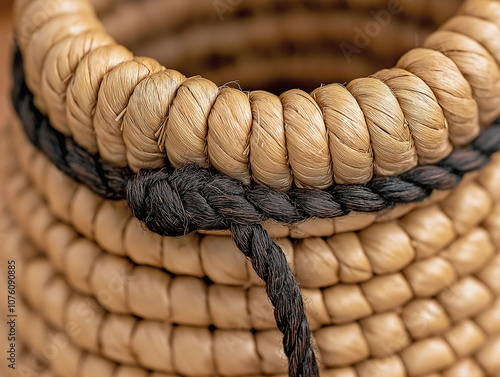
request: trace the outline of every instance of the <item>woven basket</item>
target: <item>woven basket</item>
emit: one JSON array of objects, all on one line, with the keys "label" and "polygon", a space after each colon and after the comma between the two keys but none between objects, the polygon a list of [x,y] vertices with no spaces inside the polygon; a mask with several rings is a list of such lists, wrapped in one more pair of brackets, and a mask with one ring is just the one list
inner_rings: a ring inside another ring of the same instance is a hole
[{"label": "woven basket", "polygon": [[8,123],[2,157],[5,162],[4,205],[0,206],[2,267],[16,260],[16,372],[5,366],[7,376],[109,377],[312,376],[345,377],[500,377],[500,153],[500,125],[494,122],[500,114],[500,2],[489,0],[338,0],[334,1],[230,0],[126,0],[15,0],[15,52],[13,102],[18,115]]}]

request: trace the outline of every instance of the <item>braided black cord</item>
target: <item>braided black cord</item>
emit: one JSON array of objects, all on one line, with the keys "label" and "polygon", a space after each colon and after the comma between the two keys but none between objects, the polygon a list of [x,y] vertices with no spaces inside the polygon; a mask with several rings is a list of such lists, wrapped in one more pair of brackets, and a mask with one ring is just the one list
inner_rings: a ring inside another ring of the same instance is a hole
[{"label": "braided black cord", "polygon": [[292,224],[312,218],[333,218],[346,215],[350,212],[377,212],[402,203],[418,202],[428,197],[434,189],[449,190],[457,186],[466,173],[480,169],[487,164],[492,154],[500,150],[500,124],[484,130],[465,150],[455,151],[435,165],[417,167],[396,177],[378,177],[363,185],[337,185],[324,190],[292,189],[286,192],[276,191],[262,186],[246,185],[217,171],[190,165],[175,170],[167,167],[133,174],[128,168],[118,168],[90,153],[51,127],[48,118],[40,113],[34,105],[32,96],[25,84],[21,53],[16,51],[14,66],[15,85],[12,91],[13,102],[29,139],[39,149],[63,172],[107,199],[126,199],[134,216],[145,223],[150,230],[165,236],[181,236],[197,230],[215,230],[230,229],[237,247],[251,260],[254,269],[266,284],[266,290],[274,307],[277,325],[284,335],[284,350],[289,359],[289,375],[305,377],[317,376],[318,372],[300,290],[281,250],[272,240],[259,223],[270,218],[285,224]]},{"label": "braided black cord", "polygon": [[98,156],[93,155],[77,144],[71,139],[66,137],[52,127],[47,117],[40,113],[33,103],[33,95],[26,86],[24,72],[22,55],[17,47],[14,54],[13,71],[14,85],[11,92],[12,102],[17,114],[21,121],[25,132],[31,143],[44,153],[57,168],[78,182],[88,187],[97,194],[107,199],[116,200],[125,199],[127,182],[134,174],[127,168],[118,168],[103,160]]},{"label": "braided black cord", "polygon": [[306,377],[319,375],[311,340],[311,333],[305,313],[301,292],[293,274],[288,265],[285,255],[278,245],[274,243],[261,225],[244,226],[237,224],[232,224],[230,228],[236,245],[251,261],[253,267],[257,274],[266,283],[266,292],[275,309],[274,316],[279,329],[284,335],[283,343],[285,352],[289,359],[289,374]]}]

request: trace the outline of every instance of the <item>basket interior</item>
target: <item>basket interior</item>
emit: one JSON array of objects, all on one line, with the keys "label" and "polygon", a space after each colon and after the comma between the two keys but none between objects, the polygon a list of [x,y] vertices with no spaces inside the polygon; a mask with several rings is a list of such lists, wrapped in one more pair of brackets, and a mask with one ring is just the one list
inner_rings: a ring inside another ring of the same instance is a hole
[{"label": "basket interior", "polygon": [[367,76],[382,68],[393,66],[400,56],[412,48],[421,46],[426,36],[453,15],[459,7],[461,0],[351,0],[265,1],[261,0],[167,1],[157,0],[135,1],[111,1],[99,2],[96,7],[107,30],[117,41],[131,49],[136,55],[152,57],[167,67],[178,70],[188,76],[199,75],[212,80],[219,85],[239,86],[244,90],[264,89],[278,94],[293,87],[311,91],[322,84],[349,81],[357,77]]}]

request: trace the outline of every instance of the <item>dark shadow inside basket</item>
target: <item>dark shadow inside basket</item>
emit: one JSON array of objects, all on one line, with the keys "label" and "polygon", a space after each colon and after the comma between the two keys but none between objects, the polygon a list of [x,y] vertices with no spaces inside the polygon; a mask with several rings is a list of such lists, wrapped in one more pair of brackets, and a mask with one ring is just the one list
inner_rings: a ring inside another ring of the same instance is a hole
[{"label": "dark shadow inside basket", "polygon": [[345,83],[357,77],[367,76],[381,69],[393,66],[401,55],[413,48],[421,46],[426,36],[453,15],[460,5],[461,0],[255,0],[167,1],[160,0],[118,1],[100,14],[107,30],[117,41],[131,49],[136,55],[152,57],[167,67],[178,70],[187,76],[200,75],[212,80],[218,85],[240,86],[243,90],[265,89],[278,94],[293,87],[309,91],[323,84],[334,82]]}]

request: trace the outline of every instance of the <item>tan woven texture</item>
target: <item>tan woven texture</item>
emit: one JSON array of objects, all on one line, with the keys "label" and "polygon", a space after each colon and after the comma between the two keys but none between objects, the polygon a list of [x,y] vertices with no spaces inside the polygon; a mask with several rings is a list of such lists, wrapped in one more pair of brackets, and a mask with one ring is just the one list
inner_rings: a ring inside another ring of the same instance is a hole
[{"label": "tan woven texture", "polygon": [[[65,177],[28,143],[17,125],[12,131],[13,149],[9,154],[6,199],[16,225],[4,248],[6,253],[23,253],[22,277],[19,284],[27,306],[22,308],[25,319],[20,325],[28,335],[25,340],[30,347],[41,352],[53,342],[54,332],[67,342],[54,359],[49,359],[50,369],[61,377],[110,375],[118,363],[124,375],[143,376],[152,371],[176,375],[200,376],[217,375],[284,375],[287,369],[272,311],[262,285],[248,263],[234,247],[229,237],[192,235],[176,239],[157,236],[145,230],[135,221],[122,203],[106,202]],[[447,376],[498,376],[500,345],[500,195],[497,188],[500,183],[500,160],[499,156],[478,175],[470,177],[438,204],[429,203],[391,221],[375,223],[358,232],[343,232],[326,238],[280,239],[302,289],[324,376],[425,376],[433,374]]]},{"label": "tan woven texture", "polygon": [[[246,183],[255,182],[283,190],[292,187],[323,188],[336,183],[364,183],[377,175],[395,175],[420,164],[432,164],[470,141],[500,113],[500,2],[492,0],[402,0],[397,8],[384,0],[287,1],[159,0],[15,0],[15,31],[24,59],[27,82],[38,108],[48,115],[53,126],[90,151],[119,166],[128,166],[133,170],[191,163],[214,167]],[[287,376],[287,362],[264,285],[226,232],[195,233],[179,238],[162,237],[146,230],[122,201],[106,201],[62,174],[28,142],[17,120],[13,120],[5,138],[5,205],[0,205],[1,259],[16,258],[19,263],[19,365],[36,377],[232,377]],[[310,221],[289,227],[269,222],[264,227],[283,249],[301,288],[323,377],[500,377],[500,155],[495,155],[488,166],[469,176],[452,192],[434,192],[428,200],[376,214],[352,214],[340,219]],[[390,15],[390,21],[356,53],[347,57],[337,48],[341,41],[355,42],[358,31],[374,20],[372,11]],[[285,77],[302,88],[276,94],[271,92]]]},{"label": "tan woven texture", "polygon": [[[323,188],[334,183],[364,183],[374,175],[391,175],[403,172],[416,165],[436,162],[450,152],[452,145],[462,146],[477,135],[481,125],[487,125],[500,114],[500,79],[498,42],[489,36],[500,33],[500,4],[492,0],[468,0],[454,17],[425,39],[421,48],[413,48],[401,57],[394,68],[381,71],[370,77],[351,80],[347,85],[324,85],[309,93],[294,88],[278,96],[261,90],[245,92],[196,76],[188,78],[150,58],[136,57],[127,49],[115,43],[106,33],[87,0],[17,0],[16,7],[16,32],[24,56],[27,81],[40,109],[47,112],[54,126],[89,150],[120,166],[128,165],[134,170],[163,166],[166,158],[175,166],[192,162],[205,166],[210,165],[246,183],[251,181],[286,190],[293,182],[300,187]],[[311,72],[320,75],[345,64],[345,56],[337,56],[337,65],[321,51],[308,58],[322,63],[314,67],[284,56],[269,64],[271,46],[282,46],[291,41],[304,44],[327,35],[339,35],[339,40],[355,37],[350,30],[327,18],[339,10],[310,15],[290,7],[272,22],[274,1],[253,0],[244,6],[255,10],[255,16],[243,20],[211,23],[202,31],[171,33],[166,47],[158,40],[151,48],[194,61],[186,50],[217,53],[216,45],[226,46],[229,56],[238,56],[239,51],[262,51],[233,64],[234,73],[257,71],[263,64],[275,68],[270,72],[262,71],[261,78],[268,81],[288,65],[303,67],[298,73]],[[364,24],[361,16],[378,4],[387,15],[402,10],[381,1],[352,1],[350,12],[342,16],[347,24]],[[440,16],[435,15],[442,6],[419,0],[420,5],[408,6],[409,16],[417,20],[427,10],[441,21],[458,5],[455,1],[431,2],[446,5]],[[179,20],[187,18],[187,11],[197,6],[166,2],[157,11]],[[412,38],[405,37],[405,25],[395,20],[385,30],[404,39],[403,47],[408,48],[415,40],[417,25],[413,26]],[[138,28],[158,3],[150,0],[139,15]],[[385,53],[373,43],[365,43],[379,56]],[[389,50],[394,39],[384,35],[383,44]],[[200,33],[213,40],[209,44],[199,37]],[[205,13],[209,2],[194,12]],[[110,26],[117,22],[109,15]],[[152,20],[153,28],[159,21]],[[398,5],[404,10],[405,2]]]}]

